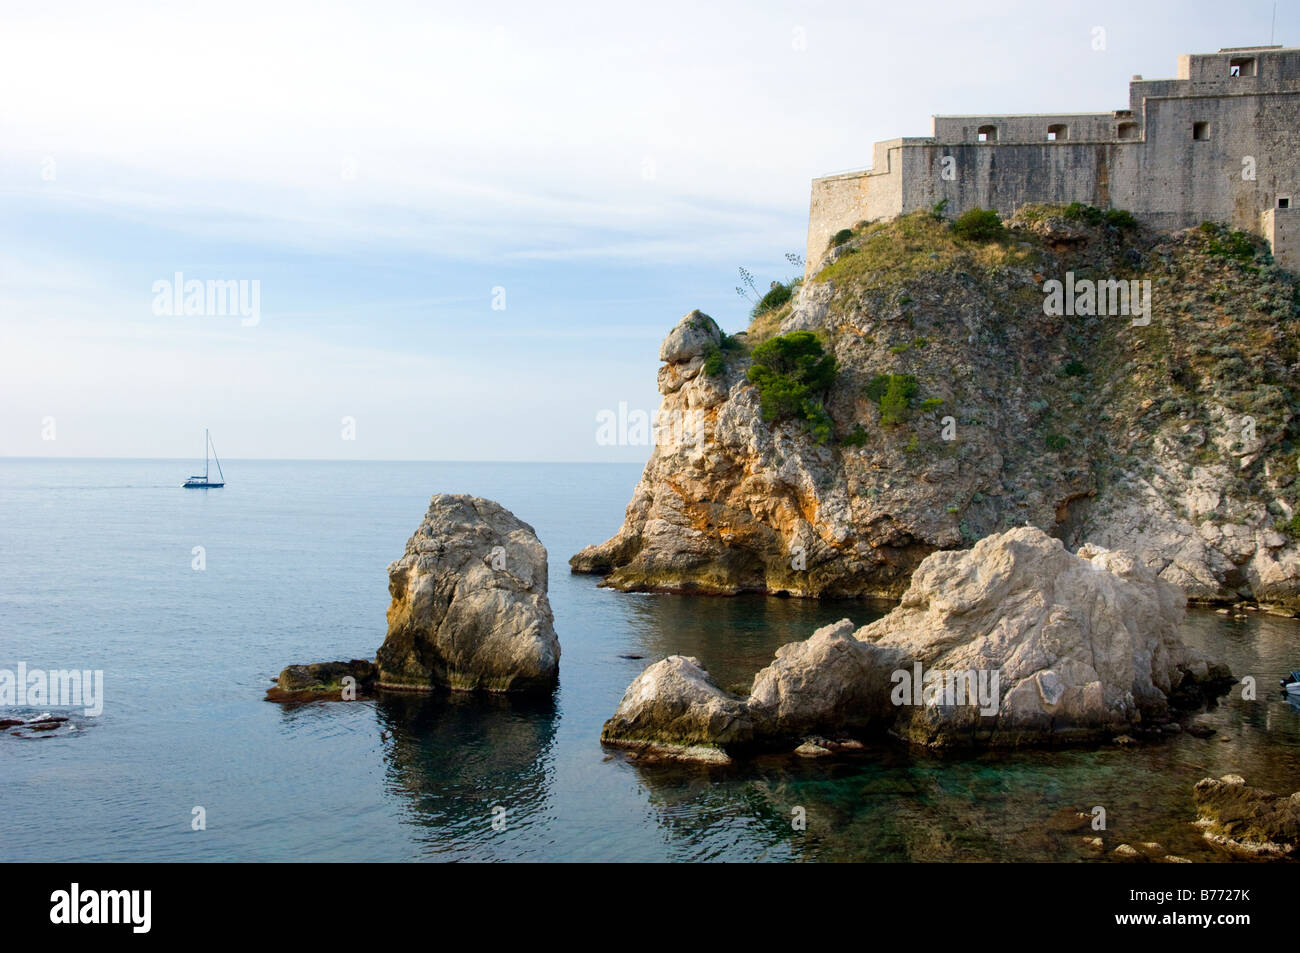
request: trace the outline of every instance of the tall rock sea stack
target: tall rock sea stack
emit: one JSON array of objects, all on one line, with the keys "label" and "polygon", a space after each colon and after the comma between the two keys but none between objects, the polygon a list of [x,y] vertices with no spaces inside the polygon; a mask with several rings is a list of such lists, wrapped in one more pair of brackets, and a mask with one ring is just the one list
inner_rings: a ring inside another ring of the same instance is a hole
[{"label": "tall rock sea stack", "polygon": [[[615,588],[731,593],[749,590],[809,596],[901,596],[920,561],[935,550],[967,548],[983,536],[1030,523],[1075,549],[1086,542],[1126,551],[1198,602],[1254,600],[1284,612],[1300,608],[1297,448],[1300,444],[1300,301],[1296,276],[1273,265],[1266,242],[1213,224],[1164,235],[1088,207],[1028,206],[994,234],[967,238],[936,214],[916,213],[843,231],[822,267],[784,304],[760,312],[746,334],[724,335],[709,317],[693,311],[670,333],[661,352],[659,438],[616,537],[573,556],[572,570],[600,574]],[[833,375],[809,375],[810,346],[834,357]],[[1134,294],[1121,313],[1114,307],[1120,283]]]},{"label": "tall rock sea stack", "polygon": [[513,691],[551,688],[557,679],[560,650],[547,593],[547,555],[533,528],[493,501],[466,495],[436,494],[425,517],[408,542],[403,556],[388,567],[392,601],[387,613],[388,634],[376,657],[377,683],[381,688],[423,690],[445,687],[462,690]]}]

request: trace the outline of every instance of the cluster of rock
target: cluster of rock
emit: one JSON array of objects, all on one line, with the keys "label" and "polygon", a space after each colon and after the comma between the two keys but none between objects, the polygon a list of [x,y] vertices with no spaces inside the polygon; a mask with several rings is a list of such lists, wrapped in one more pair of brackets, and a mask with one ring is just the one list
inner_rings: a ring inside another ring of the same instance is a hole
[{"label": "cluster of rock", "polygon": [[267,696],[273,700],[338,696],[345,683],[364,691],[374,688],[415,691],[452,690],[501,692],[549,690],[558,677],[560,648],[547,595],[548,577],[547,554],[533,528],[493,501],[467,495],[437,494],[431,500],[426,516],[407,542],[403,556],[388,566],[391,603],[387,613],[388,631],[374,663],[363,660],[288,666]]},{"label": "cluster of rock", "polygon": [[887,616],[857,630],[848,619],[819,629],[807,640],[780,647],[772,664],[757,674],[747,698],[720,689],[695,659],[673,656],[651,665],[632,683],[601,734],[605,743],[674,757],[726,760],[734,750],[780,747],[816,754],[883,732],[929,747],[1058,743],[1106,738],[1135,726],[1169,722],[1180,709],[1196,707],[1228,690],[1230,672],[1186,647],[1176,635],[1187,601],[1178,588],[1160,579],[1131,554],[1086,546],[1076,556],[1038,529],[1023,527],[985,538],[968,551],[937,552],[922,562],[899,606]]},{"label": "cluster of rock", "polygon": [[[1261,261],[1248,265],[1214,255],[1198,231],[1169,235],[1087,226],[1030,209],[1011,223],[1014,241],[980,259],[925,214],[863,227],[799,290],[792,305],[761,319],[786,331],[815,330],[836,358],[840,374],[823,399],[835,433],[821,444],[799,418],[765,422],[744,347],[715,354],[724,340],[711,318],[692,311],[670,332],[660,351],[661,416],[696,421],[689,440],[660,441],[653,450],[617,535],[572,557],[572,571],[603,575],[607,585],[626,590],[899,597],[923,557],[1026,522],[1049,530],[1074,548],[1086,541],[1132,552],[1195,601],[1222,603],[1248,599],[1279,612],[1300,611],[1300,549],[1296,540],[1300,492],[1289,442],[1291,395],[1300,391],[1300,367],[1284,359],[1300,344],[1296,278]],[[1149,278],[1154,310],[1145,326],[1117,317],[1045,315],[1043,285],[1070,272]],[[905,421],[887,424],[867,385],[882,374],[913,375],[918,387]],[[776,329],[755,324],[748,343]]]},{"label": "cluster of rock", "polygon": [[0,717],[0,731],[15,737],[31,738],[47,736],[65,726],[70,730],[76,730],[68,716],[54,715],[47,711],[28,718],[16,717]]},{"label": "cluster of rock", "polygon": [[1194,798],[1198,816],[1197,825],[1202,829],[1205,839],[1230,855],[1258,859],[1294,858],[1300,843],[1300,791],[1289,795],[1279,795],[1248,786],[1242,776],[1229,774],[1219,779],[1205,778],[1195,785]]}]

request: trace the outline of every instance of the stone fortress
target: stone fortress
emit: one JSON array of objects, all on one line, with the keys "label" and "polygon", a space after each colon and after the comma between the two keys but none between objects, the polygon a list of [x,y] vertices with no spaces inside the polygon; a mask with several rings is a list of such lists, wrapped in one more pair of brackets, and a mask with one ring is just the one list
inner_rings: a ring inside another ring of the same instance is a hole
[{"label": "stone fortress", "polygon": [[1145,80],[1136,75],[1130,84],[1129,108],[1100,113],[932,117],[932,136],[901,138],[874,144],[872,168],[816,178],[812,183],[805,277],[816,270],[834,233],[864,220],[887,219],[916,210],[929,210],[946,198],[945,215],[954,216],[976,207],[995,209],[1006,217],[1027,203],[1080,203],[1128,210],[1149,226],[1170,231],[1212,219],[1269,239],[1278,265],[1300,271],[1300,67],[1300,48],[1262,46],[1222,49],[1218,53],[1180,55],[1176,79]]}]

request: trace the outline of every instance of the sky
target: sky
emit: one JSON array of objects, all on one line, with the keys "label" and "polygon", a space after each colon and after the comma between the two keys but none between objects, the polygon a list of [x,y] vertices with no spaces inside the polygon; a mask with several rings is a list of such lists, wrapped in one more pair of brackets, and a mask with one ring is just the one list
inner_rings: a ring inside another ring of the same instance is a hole
[{"label": "sky", "polygon": [[[869,165],[874,141],[929,134],[931,114],[1103,111],[1126,107],[1130,77],[1173,77],[1178,54],[1270,42],[1300,45],[1300,11],[1292,0],[1264,2],[725,3],[406,3],[402,2],[0,3],[0,456],[194,458],[209,427],[224,458],[629,462],[647,458],[650,446],[597,442],[601,412],[655,412],[658,342],[685,313],[700,307],[730,332],[745,328],[749,304],[734,291],[743,266],[765,287],[799,272],[783,256],[804,251],[810,178]],[[167,313],[179,282],[243,282],[243,313]]]}]

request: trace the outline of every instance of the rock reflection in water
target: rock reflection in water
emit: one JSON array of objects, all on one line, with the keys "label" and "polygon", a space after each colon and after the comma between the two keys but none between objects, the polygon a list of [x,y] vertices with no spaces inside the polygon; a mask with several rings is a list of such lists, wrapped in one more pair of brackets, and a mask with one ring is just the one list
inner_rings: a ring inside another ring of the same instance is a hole
[{"label": "rock reflection in water", "polygon": [[386,788],[409,800],[408,821],[422,829],[416,836],[422,857],[521,860],[545,843],[545,828],[552,810],[553,752],[557,719],[554,696],[524,697],[478,693],[440,693],[431,695],[385,692],[377,699],[376,708],[383,746]]}]

